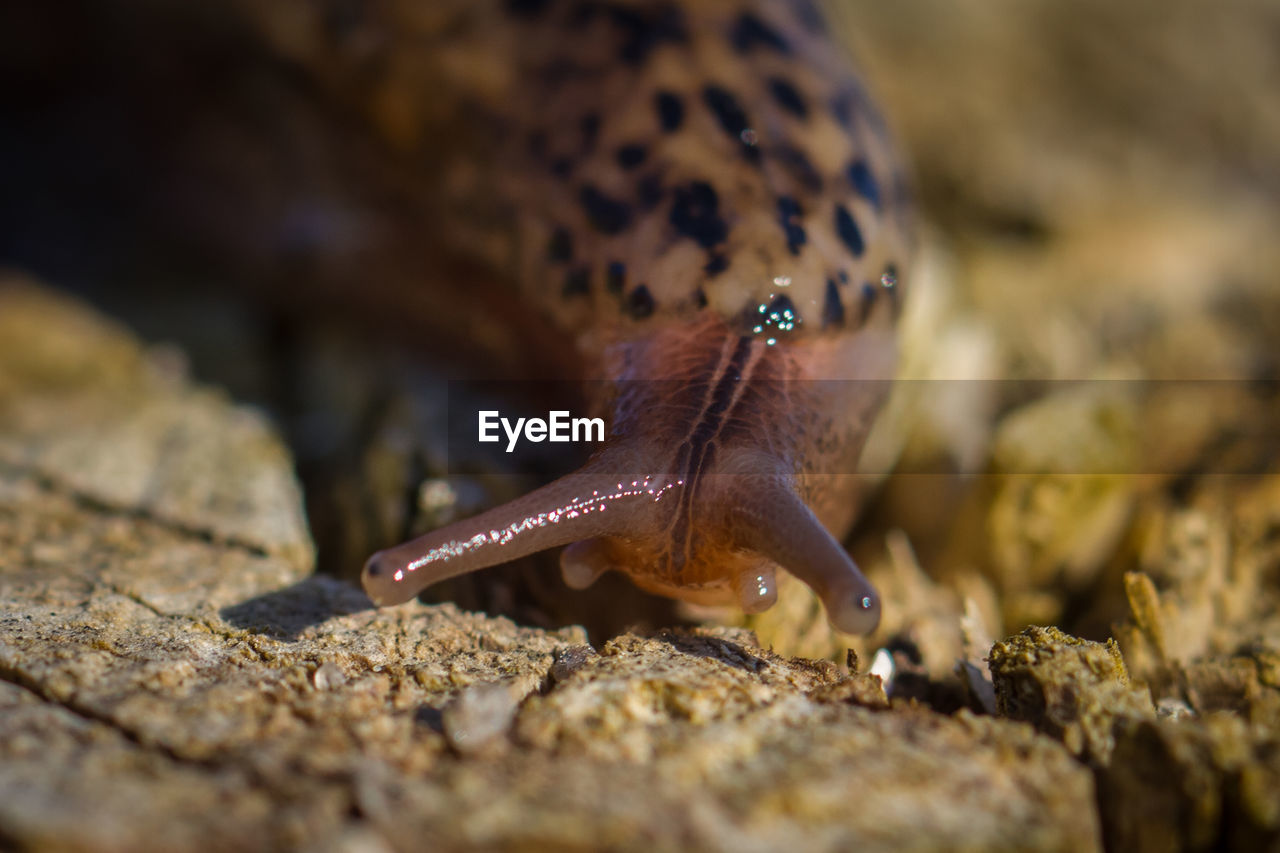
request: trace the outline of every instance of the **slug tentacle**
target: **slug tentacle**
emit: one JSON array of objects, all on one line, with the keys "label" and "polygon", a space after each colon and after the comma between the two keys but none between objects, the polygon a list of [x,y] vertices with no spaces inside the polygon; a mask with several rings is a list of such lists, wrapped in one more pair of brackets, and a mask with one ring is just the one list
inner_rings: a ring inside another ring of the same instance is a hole
[{"label": "slug tentacle", "polygon": [[776,480],[756,481],[743,490],[741,502],[733,510],[734,535],[743,545],[781,565],[813,589],[822,602],[831,623],[838,629],[847,633],[864,634],[874,631],[880,620],[880,600],[874,588],[844,549],[789,486]]},{"label": "slug tentacle", "polygon": [[560,557],[561,574],[566,585],[573,589],[581,590],[590,587],[604,573],[615,568],[607,541],[601,538],[593,538],[573,543],[563,550]]},{"label": "slug tentacle", "polygon": [[508,503],[444,527],[401,545],[375,553],[364,565],[362,580],[366,592],[377,605],[402,604],[430,585],[452,577],[519,558],[543,550],[610,533],[639,524],[670,485],[644,477],[626,481],[590,470],[589,466]]}]

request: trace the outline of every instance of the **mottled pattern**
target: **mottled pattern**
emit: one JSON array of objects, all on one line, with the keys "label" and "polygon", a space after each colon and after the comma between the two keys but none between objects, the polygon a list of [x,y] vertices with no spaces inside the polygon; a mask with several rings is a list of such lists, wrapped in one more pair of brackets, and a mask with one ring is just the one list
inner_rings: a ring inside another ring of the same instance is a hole
[{"label": "mottled pattern", "polygon": [[[520,29],[520,80],[532,91],[513,100],[530,108],[509,131],[513,139],[538,139],[543,145],[513,145],[514,167],[539,205],[523,209],[523,284],[541,302],[548,293],[576,297],[581,304],[549,305],[569,328],[613,313],[630,320],[683,316],[701,304],[751,333],[750,313],[785,287],[800,319],[792,334],[816,334],[847,327],[842,318],[863,322],[863,283],[878,284],[887,265],[902,265],[907,247],[901,194],[881,190],[904,183],[879,121],[838,48],[814,27],[813,9],[784,3],[703,2],[694,3],[556,2],[508,5],[511,25]],[[555,285],[563,276],[538,248],[564,228],[573,234],[575,252],[556,261],[588,272],[588,287],[570,291]],[[628,266],[627,292],[610,289],[609,268],[617,262]],[[633,299],[633,290],[642,286],[649,295]]]},{"label": "mottled pattern", "polygon": [[[344,0],[237,1],[281,55],[355,111],[364,113],[395,155],[422,165],[435,188],[430,221],[422,223],[424,242],[467,256],[519,285],[525,302],[593,353],[602,353],[601,341],[627,336],[638,315],[632,305],[653,303],[641,319],[654,323],[704,307],[741,329],[743,318],[786,286],[800,318],[792,337],[846,331],[863,320],[863,284],[877,285],[889,264],[905,270],[909,240],[903,176],[879,117],[841,49],[830,41],[814,4],[805,0],[431,0],[352,4]],[[826,282],[835,281],[845,324],[823,323],[834,313]],[[619,262],[627,267],[624,286],[610,272]],[[633,300],[632,291],[642,285],[650,296]]]}]

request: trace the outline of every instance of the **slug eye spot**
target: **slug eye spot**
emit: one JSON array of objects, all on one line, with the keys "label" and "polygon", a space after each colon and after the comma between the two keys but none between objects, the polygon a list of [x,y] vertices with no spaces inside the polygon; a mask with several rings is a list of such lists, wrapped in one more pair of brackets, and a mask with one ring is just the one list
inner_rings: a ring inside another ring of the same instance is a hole
[{"label": "slug eye spot", "polygon": [[865,243],[861,232],[855,220],[846,207],[837,204],[835,211],[835,224],[837,235],[855,257],[859,257],[865,252]]}]

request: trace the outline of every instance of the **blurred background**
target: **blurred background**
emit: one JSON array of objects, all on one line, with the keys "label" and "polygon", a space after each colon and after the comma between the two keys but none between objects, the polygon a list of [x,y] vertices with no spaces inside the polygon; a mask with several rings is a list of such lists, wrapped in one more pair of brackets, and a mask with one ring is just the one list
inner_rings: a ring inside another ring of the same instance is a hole
[{"label": "blurred background", "polygon": [[[897,0],[824,3],[832,27],[853,50],[911,165],[921,222],[913,293],[903,327],[904,381],[870,451],[874,470],[889,468],[849,545],[886,594],[886,622],[874,641],[938,691],[966,646],[1037,622],[1096,639],[1118,634],[1129,661],[1225,653],[1279,637],[1280,479],[1276,479],[1280,307],[1280,5],[1270,0],[1077,0]],[[419,284],[493,276],[460,248],[437,241],[429,151],[448,96],[432,89],[431,65],[416,60],[443,4],[128,0],[8,0],[0,10],[0,263],[87,299],[187,365],[192,374],[270,412],[294,448],[323,571],[352,579],[369,550],[522,492],[539,477],[536,467],[444,478],[443,410],[459,358],[473,371],[509,375],[543,349],[536,328],[512,338],[502,317],[469,308],[472,288],[449,290],[462,325],[413,336],[413,322],[435,310]],[[433,589],[431,595],[544,626],[583,622],[597,640],[625,627],[703,618],[609,580],[589,595],[565,594],[550,559],[484,573]],[[775,610],[751,621],[765,642],[789,653],[840,657],[850,639],[833,636],[808,592],[792,587]],[[1134,618],[1140,600],[1166,611],[1169,629],[1158,643]],[[342,306],[353,287],[366,295],[366,311],[353,318]]]}]

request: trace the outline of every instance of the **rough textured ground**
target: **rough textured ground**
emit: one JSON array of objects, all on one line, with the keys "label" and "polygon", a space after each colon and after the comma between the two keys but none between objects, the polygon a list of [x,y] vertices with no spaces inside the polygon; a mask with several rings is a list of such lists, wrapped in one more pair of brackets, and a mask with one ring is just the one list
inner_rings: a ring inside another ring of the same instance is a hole
[{"label": "rough textured ground", "polygon": [[[0,790],[0,837],[20,847],[111,850],[302,846],[346,850],[485,847],[774,849],[798,844],[811,849],[926,849],[951,839],[968,849],[1091,849],[1099,843],[1092,776],[1061,745],[1016,722],[889,703],[877,678],[841,672],[833,663],[779,657],[733,629],[618,637],[593,650],[579,628],[546,633],[443,605],[371,610],[363,594],[335,580],[307,576],[287,458],[257,417],[173,378],[151,382],[156,357],[81,307],[24,282],[0,284],[0,314],[12,328],[41,328],[42,348],[17,333],[1,337],[5,457],[0,469]],[[183,494],[195,508],[175,522],[168,499],[143,490],[107,501],[83,482],[58,475],[58,454],[38,452],[76,439],[83,459],[115,460],[122,451],[101,396],[106,375],[137,394],[119,404],[130,412],[169,405],[180,417],[138,427],[136,446],[164,445],[176,423],[189,425],[184,455],[141,453],[115,462],[121,471],[147,483],[191,482]],[[240,502],[220,502],[221,483],[255,479],[284,486],[249,491]],[[24,428],[47,410],[58,411],[36,435]],[[229,441],[226,436],[249,423],[252,441]]]},{"label": "rough textured ground", "polygon": [[[849,545],[885,595],[885,624],[866,641],[834,635],[802,586],[785,588],[777,608],[742,625],[688,629],[687,618],[733,620],[723,614],[677,614],[621,584],[579,597],[527,564],[436,590],[457,603],[376,611],[340,580],[374,544],[503,498],[524,485],[486,475],[443,481],[431,366],[287,317],[254,314],[226,293],[304,292],[334,282],[418,279],[437,270],[416,241],[361,255],[382,224],[411,222],[422,173],[389,156],[385,108],[424,86],[346,3],[317,32],[360,61],[368,112],[344,110],[303,57],[284,60],[228,5],[71,2],[76,18],[21,0],[0,11],[0,71],[14,107],[0,113],[0,259],[39,271],[50,285],[7,277],[0,301],[0,846],[84,850],[299,846],[313,849],[644,848],[1280,850],[1280,358],[1280,243],[1275,3],[991,1],[979,9],[932,0],[832,3],[914,165],[924,227],[898,396],[871,453],[875,468],[894,467]],[[316,577],[289,453],[263,416],[188,378],[190,370],[272,410],[302,473],[325,576]],[[126,319],[152,346],[49,286],[71,286]]]}]

